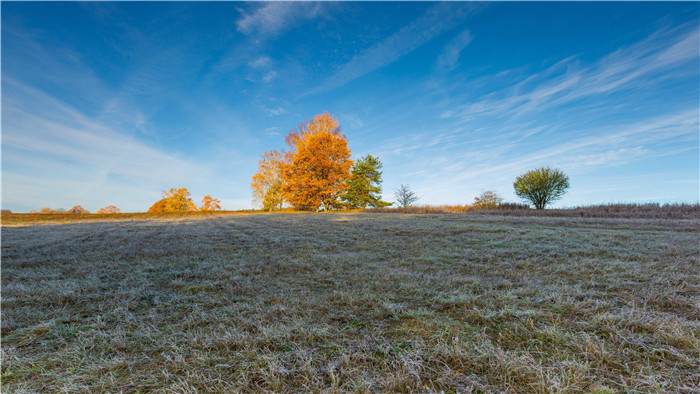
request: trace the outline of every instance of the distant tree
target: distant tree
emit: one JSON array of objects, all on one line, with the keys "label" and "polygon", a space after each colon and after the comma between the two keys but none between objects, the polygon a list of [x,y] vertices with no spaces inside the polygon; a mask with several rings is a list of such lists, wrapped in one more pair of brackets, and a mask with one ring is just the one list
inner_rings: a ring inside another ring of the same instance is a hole
[{"label": "distant tree", "polygon": [[258,171],[253,175],[252,180],[251,187],[254,203],[269,211],[281,209],[284,201],[281,194],[282,178],[282,169],[285,159],[285,155],[277,150],[264,153],[258,163]]},{"label": "distant tree", "polygon": [[480,195],[476,197],[474,202],[473,207],[479,209],[493,209],[499,206],[502,202],[502,198],[494,191],[483,191]]},{"label": "distant tree", "polygon": [[283,164],[281,193],[284,200],[298,209],[318,209],[321,205],[327,210],[339,206],[339,198],[347,189],[346,181],[350,178],[350,169],[353,164],[345,136],[341,133],[337,118],[327,113],[323,113],[301,124],[287,136],[286,140],[291,149],[288,155],[288,160]]},{"label": "distant tree", "polygon": [[101,214],[114,214],[121,213],[121,211],[118,207],[111,205],[106,207],[105,207],[98,210],[96,213]]},{"label": "distant tree", "polygon": [[564,195],[570,186],[568,177],[560,170],[547,167],[543,167],[531,170],[517,177],[514,183],[515,194],[522,199],[530,202],[534,205],[536,209],[544,209],[550,203],[560,198]]},{"label": "distant tree", "polygon": [[81,206],[79,205],[77,205],[75,206],[69,210],[66,211],[66,213],[71,214],[85,214],[89,213],[88,211]]},{"label": "distant tree", "polygon": [[222,202],[218,199],[215,199],[209,195],[205,195],[202,200],[202,203],[200,207],[200,211],[212,211],[221,210],[220,202]]},{"label": "distant tree", "polygon": [[11,214],[12,212],[11,210],[7,209],[2,209],[1,211],[0,209],[0,213],[4,213]]},{"label": "distant tree", "polygon": [[172,188],[169,190],[163,192],[163,198],[154,204],[148,211],[152,213],[157,212],[184,212],[197,210],[196,206],[191,199],[189,191],[185,188]]},{"label": "distant tree", "polygon": [[395,190],[394,195],[396,199],[397,205],[401,207],[408,207],[412,205],[421,198],[410,189],[409,185],[404,185],[402,184],[399,188]]},{"label": "distant tree", "polygon": [[46,214],[55,213],[57,212],[48,207],[42,207],[39,212],[42,214]]},{"label": "distant tree", "polygon": [[379,159],[370,155],[368,155],[357,160],[353,165],[350,179],[346,182],[348,191],[340,197],[347,203],[348,208],[354,209],[370,207],[377,208],[385,207],[393,204],[381,200],[381,194],[382,172],[380,171],[382,164]]}]

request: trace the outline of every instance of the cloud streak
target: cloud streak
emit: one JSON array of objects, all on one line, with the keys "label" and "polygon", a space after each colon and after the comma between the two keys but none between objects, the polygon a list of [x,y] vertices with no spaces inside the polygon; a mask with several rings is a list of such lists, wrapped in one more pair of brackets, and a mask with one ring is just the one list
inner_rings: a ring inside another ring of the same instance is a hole
[{"label": "cloud streak", "polygon": [[324,82],[317,88],[306,92],[303,96],[327,92],[342,86],[373,71],[386,66],[392,63],[454,27],[454,26],[474,10],[470,5],[450,3],[441,3],[432,7],[423,15],[387,38],[363,51],[341,66]]},{"label": "cloud streak", "polygon": [[[700,43],[696,29],[679,36],[671,37],[666,34],[657,34],[630,47],[623,48],[603,58],[590,67],[581,68],[575,63],[573,58],[564,59],[541,73],[532,76],[510,87],[489,94],[478,101],[444,111],[441,117],[469,120],[485,116],[521,115],[561,106],[583,99],[637,87],[634,82],[646,77],[651,77],[663,71],[669,71],[689,61],[697,61]],[[565,70],[562,75],[558,70]]]},{"label": "cloud streak", "polygon": [[436,63],[436,68],[441,71],[451,71],[456,67],[461,53],[469,44],[472,40],[471,33],[467,30],[454,37],[452,41],[445,46]]}]

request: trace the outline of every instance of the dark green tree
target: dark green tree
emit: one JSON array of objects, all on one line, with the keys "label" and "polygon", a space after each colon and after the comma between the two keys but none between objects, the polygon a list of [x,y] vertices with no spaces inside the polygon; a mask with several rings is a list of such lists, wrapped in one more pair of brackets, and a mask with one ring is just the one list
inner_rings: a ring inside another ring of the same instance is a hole
[{"label": "dark green tree", "polygon": [[382,190],[381,185],[382,180],[381,175],[382,162],[379,159],[370,155],[368,155],[357,160],[354,164],[351,171],[351,178],[346,183],[349,189],[341,197],[345,202],[347,207],[353,209],[372,207],[373,208],[379,208],[388,206],[393,204],[381,200],[381,194]]},{"label": "dark green tree", "polygon": [[522,199],[530,202],[534,205],[536,209],[542,209],[550,203],[562,197],[566,192],[570,186],[568,176],[558,169],[554,169],[547,167],[543,167],[531,170],[517,177],[514,183],[515,194]]}]

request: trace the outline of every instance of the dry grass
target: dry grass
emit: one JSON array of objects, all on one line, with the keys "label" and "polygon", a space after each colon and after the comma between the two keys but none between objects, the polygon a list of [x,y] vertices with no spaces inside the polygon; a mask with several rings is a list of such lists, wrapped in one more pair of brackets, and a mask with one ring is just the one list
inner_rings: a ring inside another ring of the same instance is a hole
[{"label": "dry grass", "polygon": [[698,220],[669,220],[336,213],[322,214],[190,215],[110,221],[81,221],[55,225],[2,227],[2,390],[7,392],[66,391],[359,391],[450,392],[667,391],[690,392],[700,388],[700,228]]},{"label": "dry grass", "polygon": [[466,214],[512,216],[561,217],[612,218],[679,219],[700,219],[700,204],[690,204],[686,203],[674,204],[660,204],[656,203],[642,204],[605,204],[570,208],[538,210],[529,208],[526,204],[510,203],[505,203],[493,209],[478,209],[469,205],[462,205],[414,206],[403,208],[391,208],[369,209],[365,212],[378,213],[441,214]]},{"label": "dry grass", "polygon": [[248,214],[257,212],[252,210],[244,210],[240,211],[218,211],[214,212],[200,211],[177,212],[169,213],[165,212],[153,213],[145,212],[129,213],[107,214],[91,214],[50,213],[46,214],[38,213],[3,213],[0,215],[3,226],[17,226],[38,225],[89,222],[122,221],[133,221],[171,219],[194,218],[207,218],[212,216],[238,214]]}]

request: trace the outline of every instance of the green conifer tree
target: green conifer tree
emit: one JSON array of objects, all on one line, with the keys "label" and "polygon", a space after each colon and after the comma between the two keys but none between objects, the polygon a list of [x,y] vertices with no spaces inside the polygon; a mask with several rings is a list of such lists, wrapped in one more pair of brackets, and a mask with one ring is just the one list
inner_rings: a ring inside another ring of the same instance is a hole
[{"label": "green conifer tree", "polygon": [[381,194],[382,190],[381,185],[382,180],[381,175],[382,164],[379,159],[370,155],[368,155],[354,162],[351,173],[351,178],[346,182],[348,189],[346,193],[341,196],[348,208],[355,209],[363,209],[368,207],[379,208],[388,206],[393,204],[381,200]]}]

